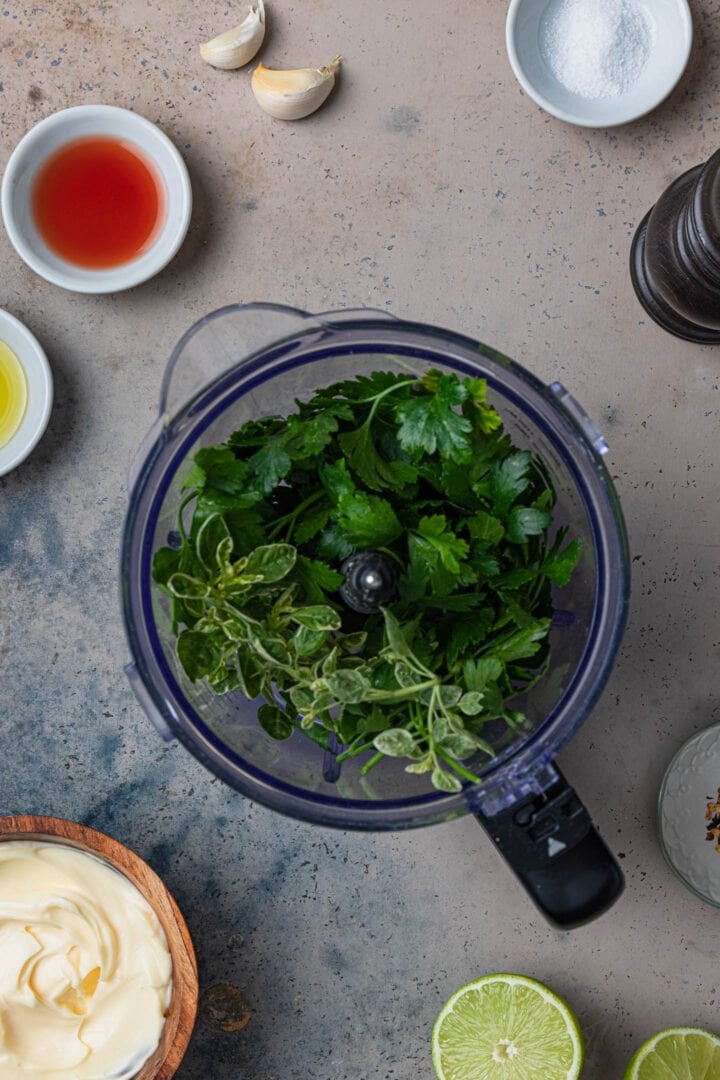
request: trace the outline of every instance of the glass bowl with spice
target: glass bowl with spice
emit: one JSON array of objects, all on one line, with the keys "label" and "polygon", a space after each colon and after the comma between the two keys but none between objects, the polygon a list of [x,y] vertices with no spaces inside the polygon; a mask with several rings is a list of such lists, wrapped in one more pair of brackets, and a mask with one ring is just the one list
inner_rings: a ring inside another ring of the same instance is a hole
[{"label": "glass bowl with spice", "polygon": [[569,123],[589,127],[607,127],[625,124],[646,114],[660,104],[676,86],[686,67],[692,42],[692,19],[687,0],[605,0],[601,5],[594,0],[511,0],[506,23],[506,46],[512,69],[524,91],[544,110]]}]

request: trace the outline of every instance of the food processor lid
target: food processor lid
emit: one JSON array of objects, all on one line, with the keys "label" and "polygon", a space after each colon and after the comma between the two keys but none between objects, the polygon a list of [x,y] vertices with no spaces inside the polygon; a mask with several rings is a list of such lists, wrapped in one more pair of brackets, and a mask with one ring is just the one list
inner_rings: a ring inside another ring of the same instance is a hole
[{"label": "food processor lid", "polygon": [[[210,314],[190,329],[175,349],[163,381],[160,418],[140,450],[124,533],[122,556],[123,609],[136,675],[151,712],[217,775],[248,795],[285,812],[331,824],[348,824],[360,812],[370,828],[423,823],[407,820],[410,810],[431,820],[465,812],[474,800],[503,804],[547,781],[544,776],[555,754],[585,720],[602,691],[613,664],[625,625],[629,591],[629,563],[624,525],[617,497],[600,455],[608,448],[598,431],[560,382],[546,386],[522,367],[490,348],[452,332],[374,312],[339,312],[316,316],[272,305],[235,305]],[[482,769],[483,786],[457,795],[438,792],[373,802],[299,792],[259,769],[227,747],[191,707],[166,660],[153,618],[150,575],[154,532],[163,498],[207,428],[246,394],[273,377],[329,358],[350,357],[362,365],[373,355],[406,367],[419,360],[487,379],[488,386],[516,409],[530,434],[538,430],[571,478],[587,516],[595,555],[594,612],[582,657],[555,705],[535,729]],[[208,356],[215,367],[208,377]]]}]

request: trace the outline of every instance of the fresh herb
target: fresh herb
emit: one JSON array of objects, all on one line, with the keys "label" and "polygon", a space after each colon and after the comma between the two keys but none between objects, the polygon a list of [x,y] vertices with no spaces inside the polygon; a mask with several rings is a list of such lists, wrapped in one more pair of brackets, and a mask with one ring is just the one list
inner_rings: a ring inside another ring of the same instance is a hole
[{"label": "fresh herb", "polygon": [[[513,445],[488,397],[485,380],[431,372],[418,379],[382,371],[324,388],[287,417],[268,417],[246,423],[223,445],[198,450],[185,481],[186,495],[179,512],[180,549],[164,548],[156,552],[152,576],[170,600],[179,661],[190,680],[206,680],[217,693],[239,691],[250,699],[263,698],[257,721],[272,738],[287,739],[297,728],[326,749],[331,732],[340,746],[338,761],[366,753],[365,772],[384,756],[408,759],[407,773],[428,773],[436,789],[452,792],[479,778],[463,761],[494,752],[482,733],[491,720],[522,730],[526,719],[506,703],[541,678],[547,669],[552,585],[566,586],[581,552],[562,527],[550,539],[555,494],[542,461]],[[397,593],[358,629],[339,596],[342,562],[364,548],[382,552],[397,563]]]}]

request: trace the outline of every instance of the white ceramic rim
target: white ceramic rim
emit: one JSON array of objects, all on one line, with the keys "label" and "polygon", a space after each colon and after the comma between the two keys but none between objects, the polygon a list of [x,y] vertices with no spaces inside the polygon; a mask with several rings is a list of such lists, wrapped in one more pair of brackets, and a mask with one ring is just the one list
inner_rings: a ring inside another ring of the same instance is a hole
[{"label": "white ceramic rim", "polygon": [[684,871],[673,858],[666,839],[663,819],[663,815],[668,786],[684,756],[695,744],[713,734],[720,743],[720,724],[714,724],[697,732],[683,743],[673,756],[664,773],[661,783],[657,801],[656,814],[656,827],[661,849],[666,863],[677,879],[697,898],[713,907],[720,908],[720,900],[709,895],[693,881],[691,875]]},{"label": "white ceramic rim", "polygon": [[5,475],[26,459],[40,440],[47,426],[53,403],[53,381],[50,366],[42,346],[26,326],[8,312],[0,308],[0,339],[15,353],[23,368],[27,382],[27,404],[24,416],[18,429],[6,444],[0,448],[0,476]]},{"label": "white ceramic rim", "polygon": [[[53,284],[77,293],[100,294],[122,291],[142,283],[159,273],[177,253],[186,236],[192,212],[192,189],[186,165],[175,145],[155,124],[130,110],[108,105],[86,105],[69,108],[52,114],[39,122],[22,137],[9,158],[0,189],[0,205],[5,228],[16,252],[34,272]],[[134,260],[106,270],[89,270],[60,259],[34,235],[34,246],[29,243],[22,223],[18,220],[15,206],[16,190],[21,183],[31,184],[36,171],[49,152],[66,142],[90,133],[119,137],[135,144],[142,155],[149,159],[164,184],[166,203],[165,219],[157,235],[144,252]],[[161,165],[153,151],[154,145],[166,164]],[[64,128],[67,132],[67,138],[57,138]],[[42,146],[49,141],[53,144],[46,152]],[[89,133],[88,124],[95,130]]]},{"label": "white ceramic rim", "polygon": [[646,115],[659,106],[673,91],[684,74],[691,51],[693,39],[693,20],[688,0],[676,0],[679,14],[685,25],[686,35],[686,48],[681,56],[682,62],[677,76],[659,92],[655,98],[649,98],[645,106],[640,110],[631,110],[625,114],[614,112],[610,117],[593,119],[579,116],[564,109],[554,103],[534,87],[526,77],[518,56],[515,44],[515,30],[518,14],[521,8],[529,0],[510,0],[506,21],[506,48],[511,67],[518,82],[530,98],[545,111],[565,122],[578,126],[593,128],[606,128],[619,126],[629,123]]}]

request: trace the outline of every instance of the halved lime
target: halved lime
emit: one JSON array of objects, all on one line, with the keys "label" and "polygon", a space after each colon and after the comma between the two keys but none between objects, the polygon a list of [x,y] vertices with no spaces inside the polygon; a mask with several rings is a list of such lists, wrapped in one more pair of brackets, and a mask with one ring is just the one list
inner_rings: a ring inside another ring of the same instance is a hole
[{"label": "halved lime", "polygon": [[577,1020],[565,1001],[541,983],[524,975],[494,974],[476,980],[462,987],[448,1000],[435,1021],[432,1036],[432,1060],[439,1080],[556,1080],[575,1080],[580,1075],[583,1059],[583,1042]]},{"label": "halved lime", "polygon": [[646,1041],[633,1057],[624,1075],[624,1080],[720,1080],[720,1037],[703,1029],[688,1027],[666,1028]]}]

